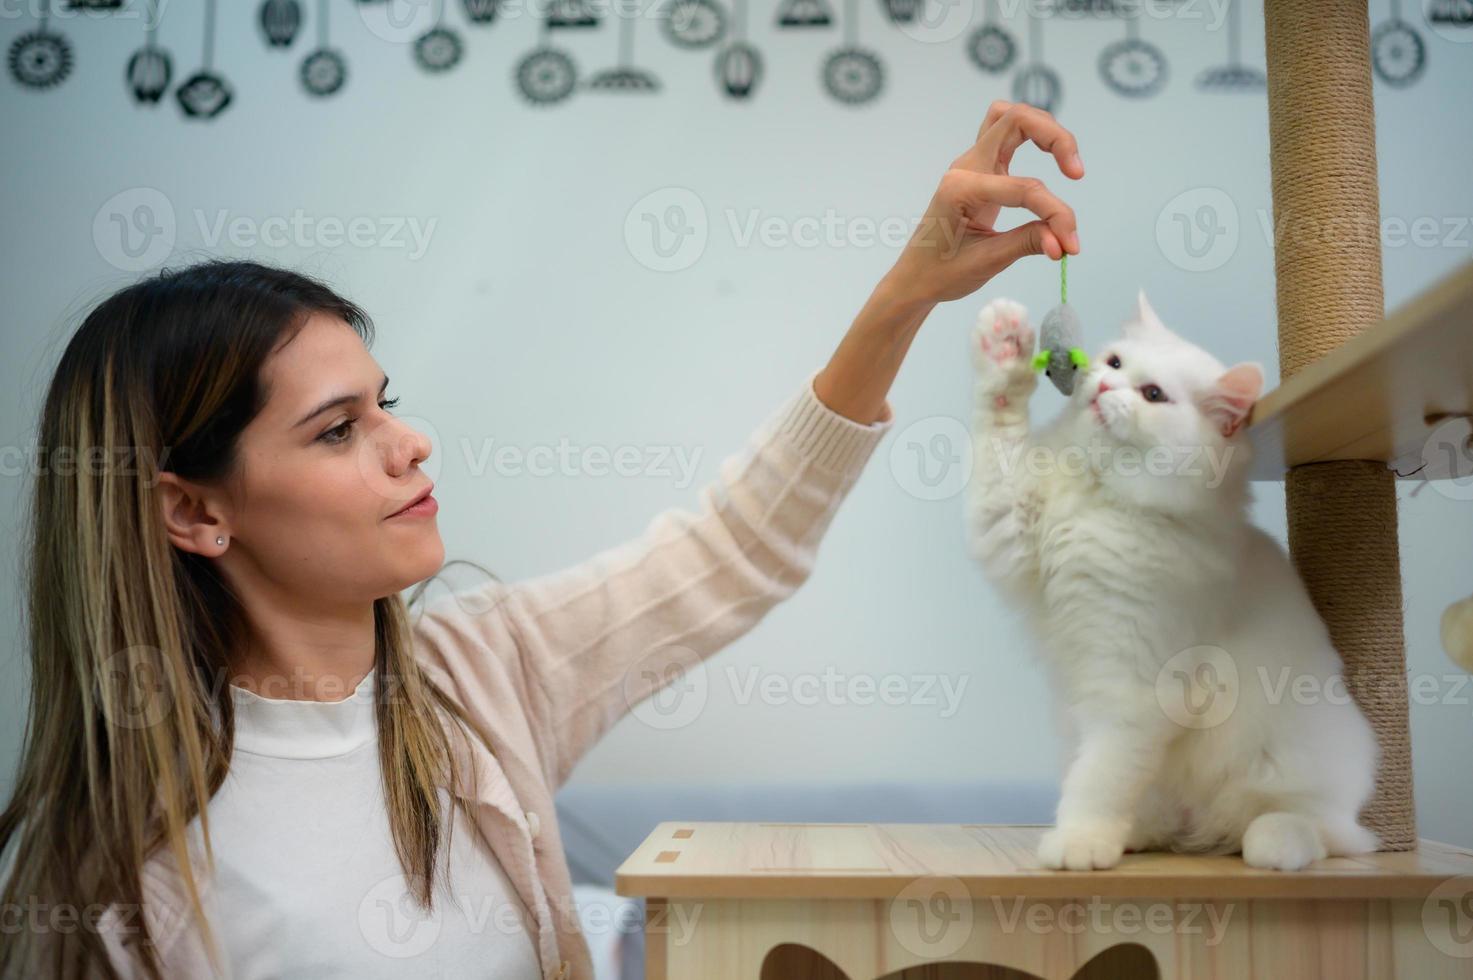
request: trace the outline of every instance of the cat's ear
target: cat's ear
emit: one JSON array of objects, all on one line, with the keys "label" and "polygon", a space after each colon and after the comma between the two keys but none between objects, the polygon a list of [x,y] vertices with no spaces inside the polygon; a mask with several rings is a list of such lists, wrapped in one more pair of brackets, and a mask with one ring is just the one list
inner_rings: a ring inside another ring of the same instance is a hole
[{"label": "cat's ear", "polygon": [[1217,379],[1212,386],[1199,400],[1200,410],[1217,428],[1224,437],[1231,437],[1242,427],[1253,405],[1261,393],[1265,382],[1262,366],[1255,362],[1244,362],[1233,366]]},{"label": "cat's ear", "polygon": [[1132,316],[1124,325],[1124,336],[1142,339],[1172,334],[1165,326],[1150,305],[1143,287],[1138,292],[1136,307]]}]

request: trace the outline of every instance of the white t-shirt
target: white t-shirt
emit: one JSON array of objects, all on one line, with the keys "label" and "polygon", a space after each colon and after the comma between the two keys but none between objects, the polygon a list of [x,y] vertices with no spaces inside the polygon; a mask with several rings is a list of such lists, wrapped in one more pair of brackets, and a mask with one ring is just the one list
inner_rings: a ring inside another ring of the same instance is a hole
[{"label": "white t-shirt", "polygon": [[393,846],[382,789],[373,702],[375,673],[369,672],[350,697],[334,702],[273,699],[231,686],[236,712],[235,750],[228,776],[207,807],[217,872],[205,905],[234,980],[352,978],[495,978],[499,980],[541,980],[530,915],[489,846],[457,806],[449,846],[450,877],[437,879],[432,912],[426,913],[411,897]]}]

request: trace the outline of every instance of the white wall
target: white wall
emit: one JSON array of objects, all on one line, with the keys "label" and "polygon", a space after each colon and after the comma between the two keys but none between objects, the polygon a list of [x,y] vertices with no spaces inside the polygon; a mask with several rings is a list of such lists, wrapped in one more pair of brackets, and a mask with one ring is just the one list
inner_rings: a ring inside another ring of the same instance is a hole
[{"label": "white wall", "polygon": [[[564,106],[533,111],[511,89],[511,64],[535,42],[536,23],[515,15],[469,37],[461,68],[434,78],[412,65],[407,46],[378,38],[346,3],[334,5],[333,39],[350,57],[350,83],[334,101],[309,102],[295,84],[302,43],[289,55],[266,51],[254,31],[255,3],[222,3],[216,63],[237,87],[235,104],[215,123],[185,123],[173,105],[138,110],[121,87],[123,64],[143,37],[140,20],[54,19],[76,47],[74,76],[43,95],[1,84],[5,262],[0,267],[7,318],[0,340],[0,446],[29,446],[46,377],[65,337],[94,302],[133,277],[119,269],[113,195],[162,196],[174,213],[177,264],[213,252],[248,255],[322,274],[373,312],[382,334],[375,350],[403,404],[439,435],[440,522],[451,556],[476,559],[510,579],[558,568],[641,531],[658,508],[694,503],[696,487],[672,477],[475,475],[462,444],[670,447],[698,457],[697,484],[828,355],[897,248],[863,242],[864,225],[918,216],[948,161],[971,141],[989,102],[1008,88],[967,63],[958,41],[918,41],[887,25],[865,0],[859,33],[887,61],[889,88],[872,107],[843,108],[820,92],[817,65],[838,34],[776,33],[768,4],[753,11],[753,32],[769,71],[753,104],[724,103],[711,84],[710,54],[676,50],[643,19],[635,59],[660,73],[666,89],[654,98],[580,95]],[[960,495],[932,502],[914,496],[906,426],[967,418],[969,367],[964,343],[975,309],[991,295],[1008,294],[1042,310],[1056,298],[1057,268],[1040,257],[1017,265],[977,296],[934,311],[891,394],[899,422],[834,522],[812,580],[756,630],[709,663],[706,710],[674,732],[626,719],[585,761],[576,778],[605,781],[1057,778],[1042,681],[1021,652],[1021,630],[964,554]],[[1066,79],[1060,118],[1078,134],[1089,176],[1071,187],[1033,150],[1020,151],[1014,171],[1044,176],[1079,212],[1083,254],[1070,264],[1071,295],[1096,343],[1111,333],[1142,285],[1166,321],[1227,360],[1259,359],[1277,379],[1272,253],[1259,219],[1271,209],[1264,97],[1204,95],[1189,84],[1200,69],[1224,61],[1227,41],[1213,7],[1198,2],[1177,18],[1147,20],[1143,35],[1165,47],[1173,74],[1163,96],[1135,104],[1104,90],[1094,68],[1100,47],[1124,33],[1117,23],[1050,23],[1045,54]],[[1412,3],[1408,14],[1429,41],[1427,77],[1409,90],[1376,89],[1383,217],[1437,222],[1437,244],[1388,243],[1384,257],[1387,304],[1396,305],[1469,256],[1472,46],[1430,34]],[[1437,618],[1446,604],[1473,590],[1473,508],[1433,484],[1411,499],[1401,490],[1409,671],[1436,678],[1437,702],[1413,706],[1417,794],[1423,834],[1473,846],[1466,764],[1473,698],[1437,645]],[[755,668],[766,674],[929,675],[968,685],[953,717],[936,705],[738,704],[726,672]],[[0,484],[4,651],[0,666],[0,790],[6,790],[25,712],[18,526],[26,480],[11,467]],[[206,240],[221,211],[252,225],[299,211],[314,219],[366,216],[434,223],[423,255],[393,244],[335,247],[320,236],[278,247]],[[709,236],[699,260],[675,273],[648,268],[649,238],[626,237],[626,215],[646,194],[689,189],[708,218]],[[1223,190],[1238,214],[1239,240],[1211,271],[1186,270],[1179,239],[1156,237],[1205,187]],[[849,237],[816,247],[738,241],[736,234],[752,216],[781,224],[842,219]],[[160,38],[183,73],[197,66],[203,5],[167,4]],[[614,32],[558,38],[586,71],[614,61]],[[1257,518],[1283,538],[1282,487],[1259,485]],[[1245,55],[1262,64],[1261,9],[1245,10]],[[32,27],[7,7],[3,41]],[[1037,410],[1052,413],[1059,397],[1044,391]]]}]

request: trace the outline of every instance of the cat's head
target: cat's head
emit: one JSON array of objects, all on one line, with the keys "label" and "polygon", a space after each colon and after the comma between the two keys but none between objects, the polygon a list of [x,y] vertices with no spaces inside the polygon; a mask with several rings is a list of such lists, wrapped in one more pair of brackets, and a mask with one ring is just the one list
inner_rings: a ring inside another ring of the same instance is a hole
[{"label": "cat's head", "polygon": [[1065,416],[1074,443],[1100,449],[1093,467],[1105,483],[1143,504],[1188,511],[1211,504],[1214,493],[1241,483],[1249,456],[1243,427],[1265,381],[1261,365],[1250,361],[1227,368],[1210,354],[1168,329],[1151,307],[1142,288],[1133,314],[1124,322],[1122,334],[1091,357],[1089,369],[1078,377]]}]

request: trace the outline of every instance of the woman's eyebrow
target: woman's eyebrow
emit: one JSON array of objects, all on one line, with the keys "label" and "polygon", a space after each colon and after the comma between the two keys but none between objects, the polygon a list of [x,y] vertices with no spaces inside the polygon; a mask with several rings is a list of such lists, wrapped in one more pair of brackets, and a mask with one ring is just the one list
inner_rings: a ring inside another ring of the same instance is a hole
[{"label": "woman's eyebrow", "polygon": [[[313,409],[294,424],[293,428],[301,426],[316,416],[330,409],[343,404],[355,403],[360,400],[361,394],[355,393],[334,396],[326,400]],[[381,396],[386,389],[390,378],[385,374],[381,382],[377,393]]]}]

